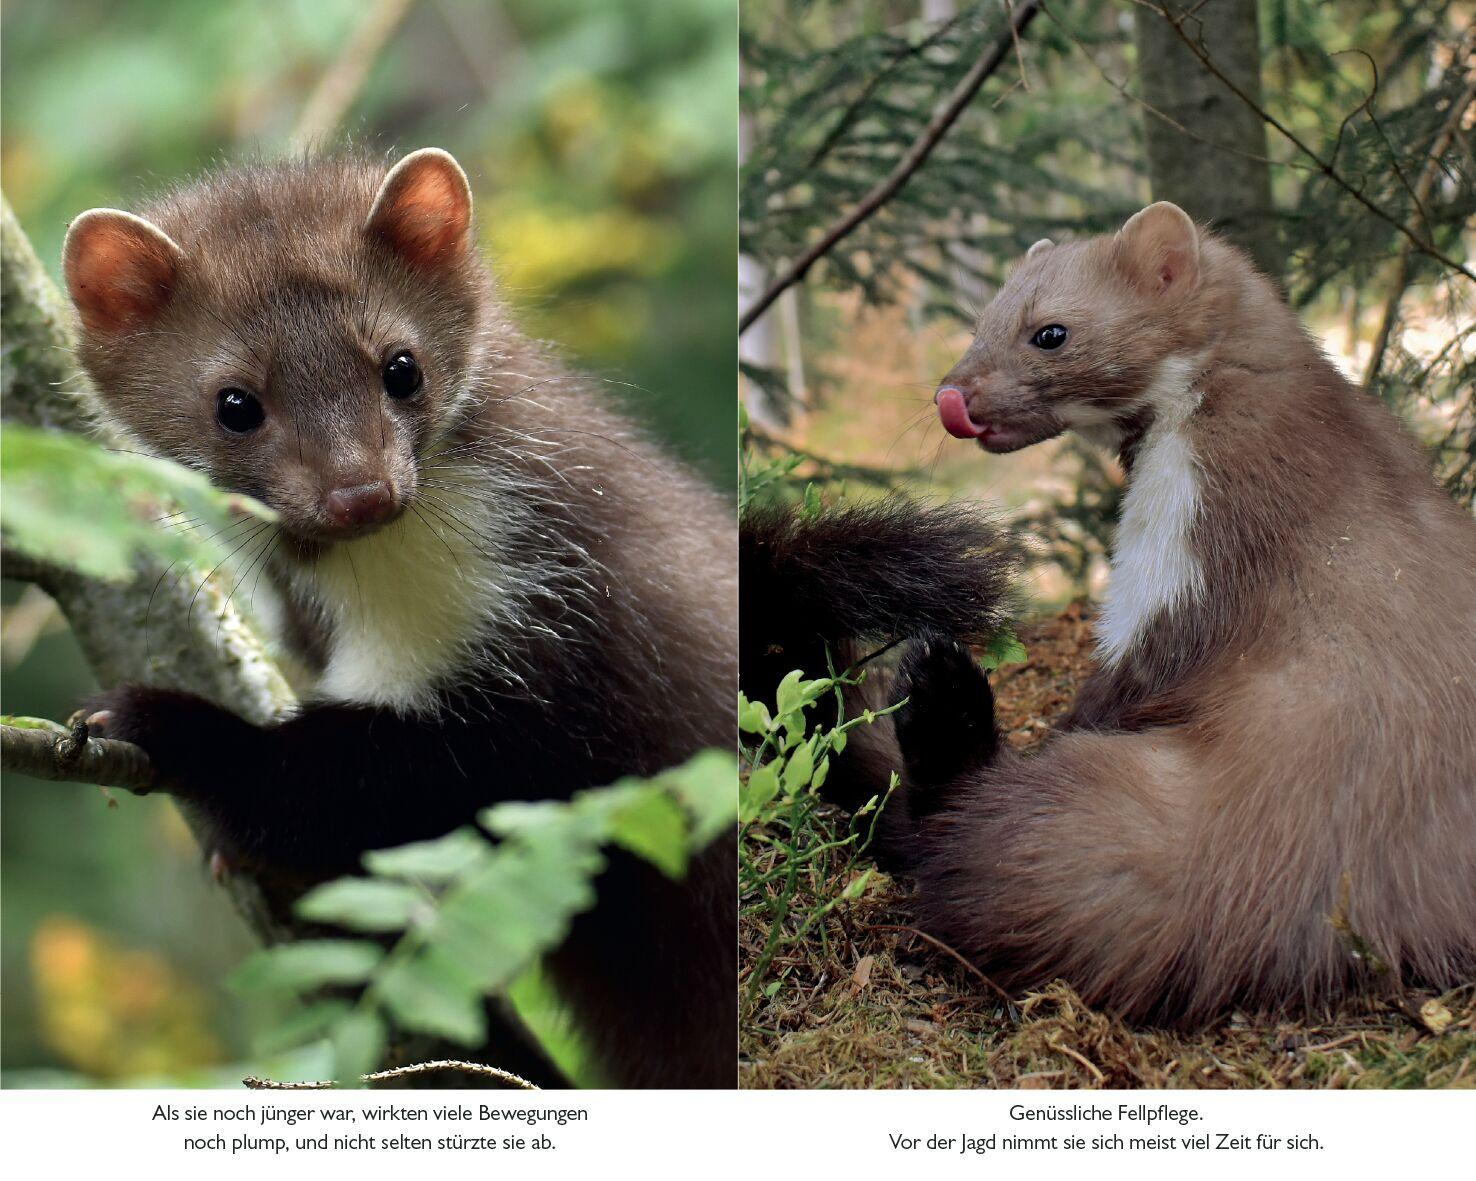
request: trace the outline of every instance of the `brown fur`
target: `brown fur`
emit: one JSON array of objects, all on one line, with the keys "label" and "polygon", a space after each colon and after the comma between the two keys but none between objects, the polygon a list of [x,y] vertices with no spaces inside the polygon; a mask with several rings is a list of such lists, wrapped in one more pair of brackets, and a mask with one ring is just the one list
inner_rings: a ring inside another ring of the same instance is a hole
[{"label": "brown fur", "polygon": [[[1205,590],[1152,615],[1123,660],[1100,670],[1084,689],[1066,728],[1035,757],[1011,757],[952,786],[948,804],[918,835],[920,905],[929,929],[1013,987],[1064,977],[1090,999],[1132,1017],[1200,1021],[1238,1004],[1272,1008],[1321,1000],[1377,976],[1361,948],[1388,966],[1388,978],[1448,985],[1476,974],[1476,524],[1431,481],[1427,461],[1391,413],[1341,376],[1241,252],[1150,209],[1150,242],[1125,234],[1032,251],[981,318],[978,340],[943,383],[965,393],[972,422],[998,424],[994,450],[1012,450],[1076,424],[1120,444],[1129,467],[1156,411],[1139,397],[1166,356],[1191,356],[1198,399],[1182,425],[1196,463],[1200,501],[1188,538]],[[1054,322],[1070,328],[1067,347],[1044,353],[1028,344],[1036,327]]]}]

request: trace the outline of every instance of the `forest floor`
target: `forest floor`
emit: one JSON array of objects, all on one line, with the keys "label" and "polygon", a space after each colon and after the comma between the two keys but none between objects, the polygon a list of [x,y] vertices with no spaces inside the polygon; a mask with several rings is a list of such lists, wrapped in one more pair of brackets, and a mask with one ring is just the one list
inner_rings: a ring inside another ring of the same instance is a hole
[{"label": "forest floor", "polygon": [[[912,930],[906,883],[877,875],[858,898],[837,909],[803,941],[783,944],[768,973],[774,995],[744,1002],[741,1041],[741,1085],[750,1088],[918,1088],[981,1087],[1061,1088],[1476,1087],[1476,984],[1436,997],[1406,994],[1393,1001],[1363,1000],[1298,1020],[1258,1021],[1237,1013],[1201,1033],[1183,1034],[1132,1026],[1085,1005],[1069,987],[1058,982],[1004,1005],[968,967]],[[1001,724],[1016,747],[1032,747],[1066,708],[1090,666],[1090,618],[1075,605],[1056,617],[1019,629],[1031,659],[997,673],[995,686]],[[841,893],[853,871],[837,856],[833,875],[816,879],[792,911],[796,922]],[[746,913],[739,932],[743,961],[751,965],[768,934],[767,921]]]}]

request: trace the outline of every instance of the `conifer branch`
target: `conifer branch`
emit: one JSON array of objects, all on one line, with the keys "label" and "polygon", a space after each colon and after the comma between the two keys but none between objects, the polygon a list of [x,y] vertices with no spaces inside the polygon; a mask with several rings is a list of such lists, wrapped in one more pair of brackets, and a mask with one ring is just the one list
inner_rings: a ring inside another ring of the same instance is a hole
[{"label": "conifer branch", "polygon": [[740,335],[762,316],[784,291],[802,280],[815,264],[887,203],[924,164],[976,94],[1016,46],[1018,38],[1041,10],[1040,0],[1026,0],[1013,9],[1006,32],[975,63],[936,110],[926,126],[892,170],[794,262],[781,273],[739,318]]}]

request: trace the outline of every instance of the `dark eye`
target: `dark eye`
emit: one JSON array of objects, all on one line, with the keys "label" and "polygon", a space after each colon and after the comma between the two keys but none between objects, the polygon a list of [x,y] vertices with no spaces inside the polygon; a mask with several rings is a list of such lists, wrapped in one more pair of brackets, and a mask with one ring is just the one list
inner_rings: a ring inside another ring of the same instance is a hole
[{"label": "dark eye", "polygon": [[1061,325],[1049,325],[1039,329],[1031,339],[1031,343],[1040,349],[1051,350],[1058,348],[1065,343],[1068,333],[1066,328]]},{"label": "dark eye", "polygon": [[382,378],[385,390],[390,397],[399,400],[405,400],[414,396],[422,385],[422,372],[414,357],[408,352],[402,351],[393,355],[385,364],[382,371]]},{"label": "dark eye", "polygon": [[242,388],[231,387],[220,390],[217,396],[217,420],[224,429],[234,434],[247,434],[257,429],[265,420],[265,411],[257,397]]}]

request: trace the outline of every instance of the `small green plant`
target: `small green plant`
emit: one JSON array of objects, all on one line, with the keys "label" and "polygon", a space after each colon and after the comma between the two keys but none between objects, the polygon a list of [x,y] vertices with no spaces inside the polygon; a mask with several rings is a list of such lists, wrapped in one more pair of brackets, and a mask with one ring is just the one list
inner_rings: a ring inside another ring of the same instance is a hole
[{"label": "small green plant", "polygon": [[[366,876],[344,878],[319,886],[296,903],[300,916],[362,936],[301,941],[257,952],[232,976],[232,985],[242,993],[296,996],[303,1005],[269,1036],[274,1050],[325,1037],[332,1048],[334,1078],[351,1084],[379,1064],[393,1030],[437,1036],[468,1047],[480,1046],[486,1034],[484,1004],[489,996],[506,992],[561,942],[573,917],[594,904],[594,880],[604,867],[607,845],[641,856],[673,879],[683,875],[691,858],[732,825],[734,770],[732,754],[713,749],[649,780],[629,779],[578,794],[568,801],[508,802],[489,808],[477,817],[482,832],[467,826],[438,839],[365,855]],[[320,995],[335,986],[354,990],[354,998]]]},{"label": "small green plant", "polygon": [[[815,936],[826,938],[825,921],[836,910],[863,895],[875,868],[857,869],[897,779],[894,772],[886,794],[873,797],[845,820],[825,804],[820,795],[833,759],[846,748],[849,732],[895,710],[900,704],[845,719],[844,687],[857,684],[864,673],[851,672],[808,679],[797,669],[785,676],[778,687],[773,714],[764,703],[739,696],[739,726],[747,772],[740,790],[740,912],[745,920],[760,919],[766,931],[763,943],[746,967],[745,1006],[752,1006],[760,996],[773,997],[783,985],[783,977],[770,971],[781,947]],[[817,717],[824,702],[834,700],[836,722],[827,725]],[[826,883],[843,879],[838,891]]]}]

